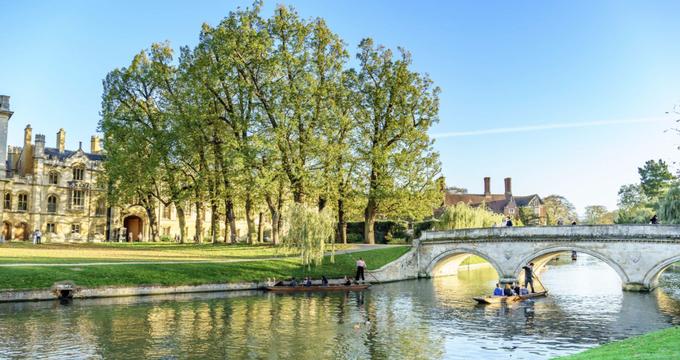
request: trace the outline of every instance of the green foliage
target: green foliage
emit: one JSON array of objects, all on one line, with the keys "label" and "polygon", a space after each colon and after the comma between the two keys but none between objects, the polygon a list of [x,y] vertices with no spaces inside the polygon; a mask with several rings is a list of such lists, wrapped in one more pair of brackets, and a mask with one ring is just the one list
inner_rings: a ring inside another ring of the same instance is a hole
[{"label": "green foliage", "polygon": [[653,199],[663,195],[675,178],[668,168],[668,165],[663,160],[659,159],[658,161],[648,160],[643,167],[637,169],[640,176],[640,184],[642,191],[648,198]]},{"label": "green foliage", "polygon": [[605,206],[599,205],[593,205],[585,207],[585,212],[584,223],[593,225],[596,224],[613,224],[617,216],[616,212],[609,212]]},{"label": "green foliage", "polygon": [[364,242],[363,236],[362,233],[348,233],[347,235],[347,239],[348,243],[360,243]]},{"label": "green foliage", "polygon": [[460,201],[457,205],[447,207],[434,226],[436,230],[447,230],[469,228],[478,228],[491,227],[502,222],[504,218],[502,215],[494,213],[481,206],[479,207],[472,207]]},{"label": "green foliage", "polygon": [[[282,244],[285,250],[291,252],[300,254],[303,265],[319,265],[323,262],[324,255],[327,250],[327,245],[330,245],[330,251],[334,255],[334,244],[333,237],[335,229],[335,225],[334,218],[328,210],[319,211],[303,204],[293,203],[289,208],[286,215],[289,228],[287,235],[284,236]],[[333,256],[331,256],[331,262],[333,262]]]},{"label": "green foliage", "polygon": [[577,216],[574,205],[564,197],[559,195],[550,195],[543,199],[544,201],[544,207],[546,214],[546,220],[548,225],[556,225],[561,219],[564,224],[572,223],[570,222],[577,220]]},{"label": "green foliage", "polygon": [[653,216],[655,212],[652,208],[642,205],[633,206],[619,209],[615,220],[615,224],[647,224]]},{"label": "green foliage", "polygon": [[680,183],[676,182],[667,192],[665,196],[659,201],[658,209],[658,213],[659,221],[665,224],[680,224]]}]

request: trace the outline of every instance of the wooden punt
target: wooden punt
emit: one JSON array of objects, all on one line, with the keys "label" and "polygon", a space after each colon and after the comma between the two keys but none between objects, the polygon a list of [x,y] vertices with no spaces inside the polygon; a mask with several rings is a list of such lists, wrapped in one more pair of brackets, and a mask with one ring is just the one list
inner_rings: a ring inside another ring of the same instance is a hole
[{"label": "wooden punt", "polygon": [[526,300],[527,299],[547,296],[547,290],[542,292],[531,293],[527,295],[515,296],[496,296],[476,297],[472,298],[476,301],[481,304],[498,304],[509,303]]},{"label": "wooden punt", "polygon": [[301,285],[293,287],[289,286],[268,286],[264,288],[268,291],[279,293],[311,292],[348,291],[362,291],[368,289],[370,286],[370,284],[355,284],[350,286],[342,285],[334,285],[322,286],[318,285],[308,286],[303,286]]}]

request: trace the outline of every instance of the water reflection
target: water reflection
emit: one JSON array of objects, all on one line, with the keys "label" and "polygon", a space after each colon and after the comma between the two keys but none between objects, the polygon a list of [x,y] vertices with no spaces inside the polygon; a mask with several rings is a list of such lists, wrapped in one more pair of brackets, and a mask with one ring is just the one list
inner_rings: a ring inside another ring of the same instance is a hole
[{"label": "water reflection", "polygon": [[577,262],[565,261],[551,263],[541,279],[552,294],[547,298],[505,306],[479,306],[470,297],[491,292],[497,275],[491,268],[458,272],[459,276],[381,285],[363,293],[278,295],[257,292],[223,293],[73,301],[69,307],[55,303],[26,303],[0,304],[0,358],[59,358],[63,359],[130,358],[159,358],[382,359],[386,358],[425,359],[489,358],[542,359],[575,352],[611,340],[630,336],[680,323],[680,273],[665,273],[661,279],[662,290],[649,294],[622,293],[618,275],[606,265],[593,258],[582,256]]}]

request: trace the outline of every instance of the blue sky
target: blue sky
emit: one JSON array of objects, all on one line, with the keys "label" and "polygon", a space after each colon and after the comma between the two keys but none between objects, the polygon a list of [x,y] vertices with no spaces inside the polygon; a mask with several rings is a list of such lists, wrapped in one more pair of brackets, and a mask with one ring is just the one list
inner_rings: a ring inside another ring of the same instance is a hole
[{"label": "blue sky", "polygon": [[[402,46],[412,52],[415,70],[427,72],[442,89],[440,122],[433,130],[448,185],[464,186],[472,192],[482,192],[482,177],[492,176],[492,190],[502,192],[503,177],[513,177],[513,193],[563,194],[580,209],[593,203],[615,208],[618,186],[637,181],[637,168],[649,158],[678,159],[680,136],[664,132],[674,124],[667,112],[680,102],[680,1],[495,1],[473,2],[396,1],[287,1],[305,17],[322,17],[345,40],[352,54],[363,36],[390,47]],[[79,140],[89,147],[89,137],[96,132],[99,116],[102,78],[113,68],[127,65],[135,53],[155,42],[169,40],[174,47],[196,44],[201,22],[215,24],[236,6],[248,6],[251,1],[150,1],[141,4],[136,1],[4,1],[0,15],[0,94],[10,95],[14,116],[10,122],[9,144],[20,145],[23,127],[30,122],[35,132],[46,134],[48,146],[53,146],[56,132],[62,127],[67,130],[67,147],[77,148]],[[277,3],[267,1],[264,12],[268,17]]]}]

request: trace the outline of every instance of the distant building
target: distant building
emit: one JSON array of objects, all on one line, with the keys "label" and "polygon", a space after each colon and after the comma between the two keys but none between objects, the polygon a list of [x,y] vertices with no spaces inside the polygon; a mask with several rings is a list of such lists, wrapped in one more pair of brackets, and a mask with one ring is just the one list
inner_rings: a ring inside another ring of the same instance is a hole
[{"label": "distant building", "polygon": [[[486,208],[493,212],[514,218],[519,218],[521,209],[526,209],[524,214],[529,214],[540,224],[545,224],[545,212],[542,199],[537,194],[518,196],[512,194],[512,181],[509,177],[504,179],[505,185],[505,191],[501,194],[493,194],[491,191],[491,181],[490,177],[484,177],[484,194],[472,194],[464,193],[456,189],[446,189],[443,206],[452,206],[462,202],[471,206],[476,207],[484,204]],[[441,208],[438,212],[442,212]]]}]

